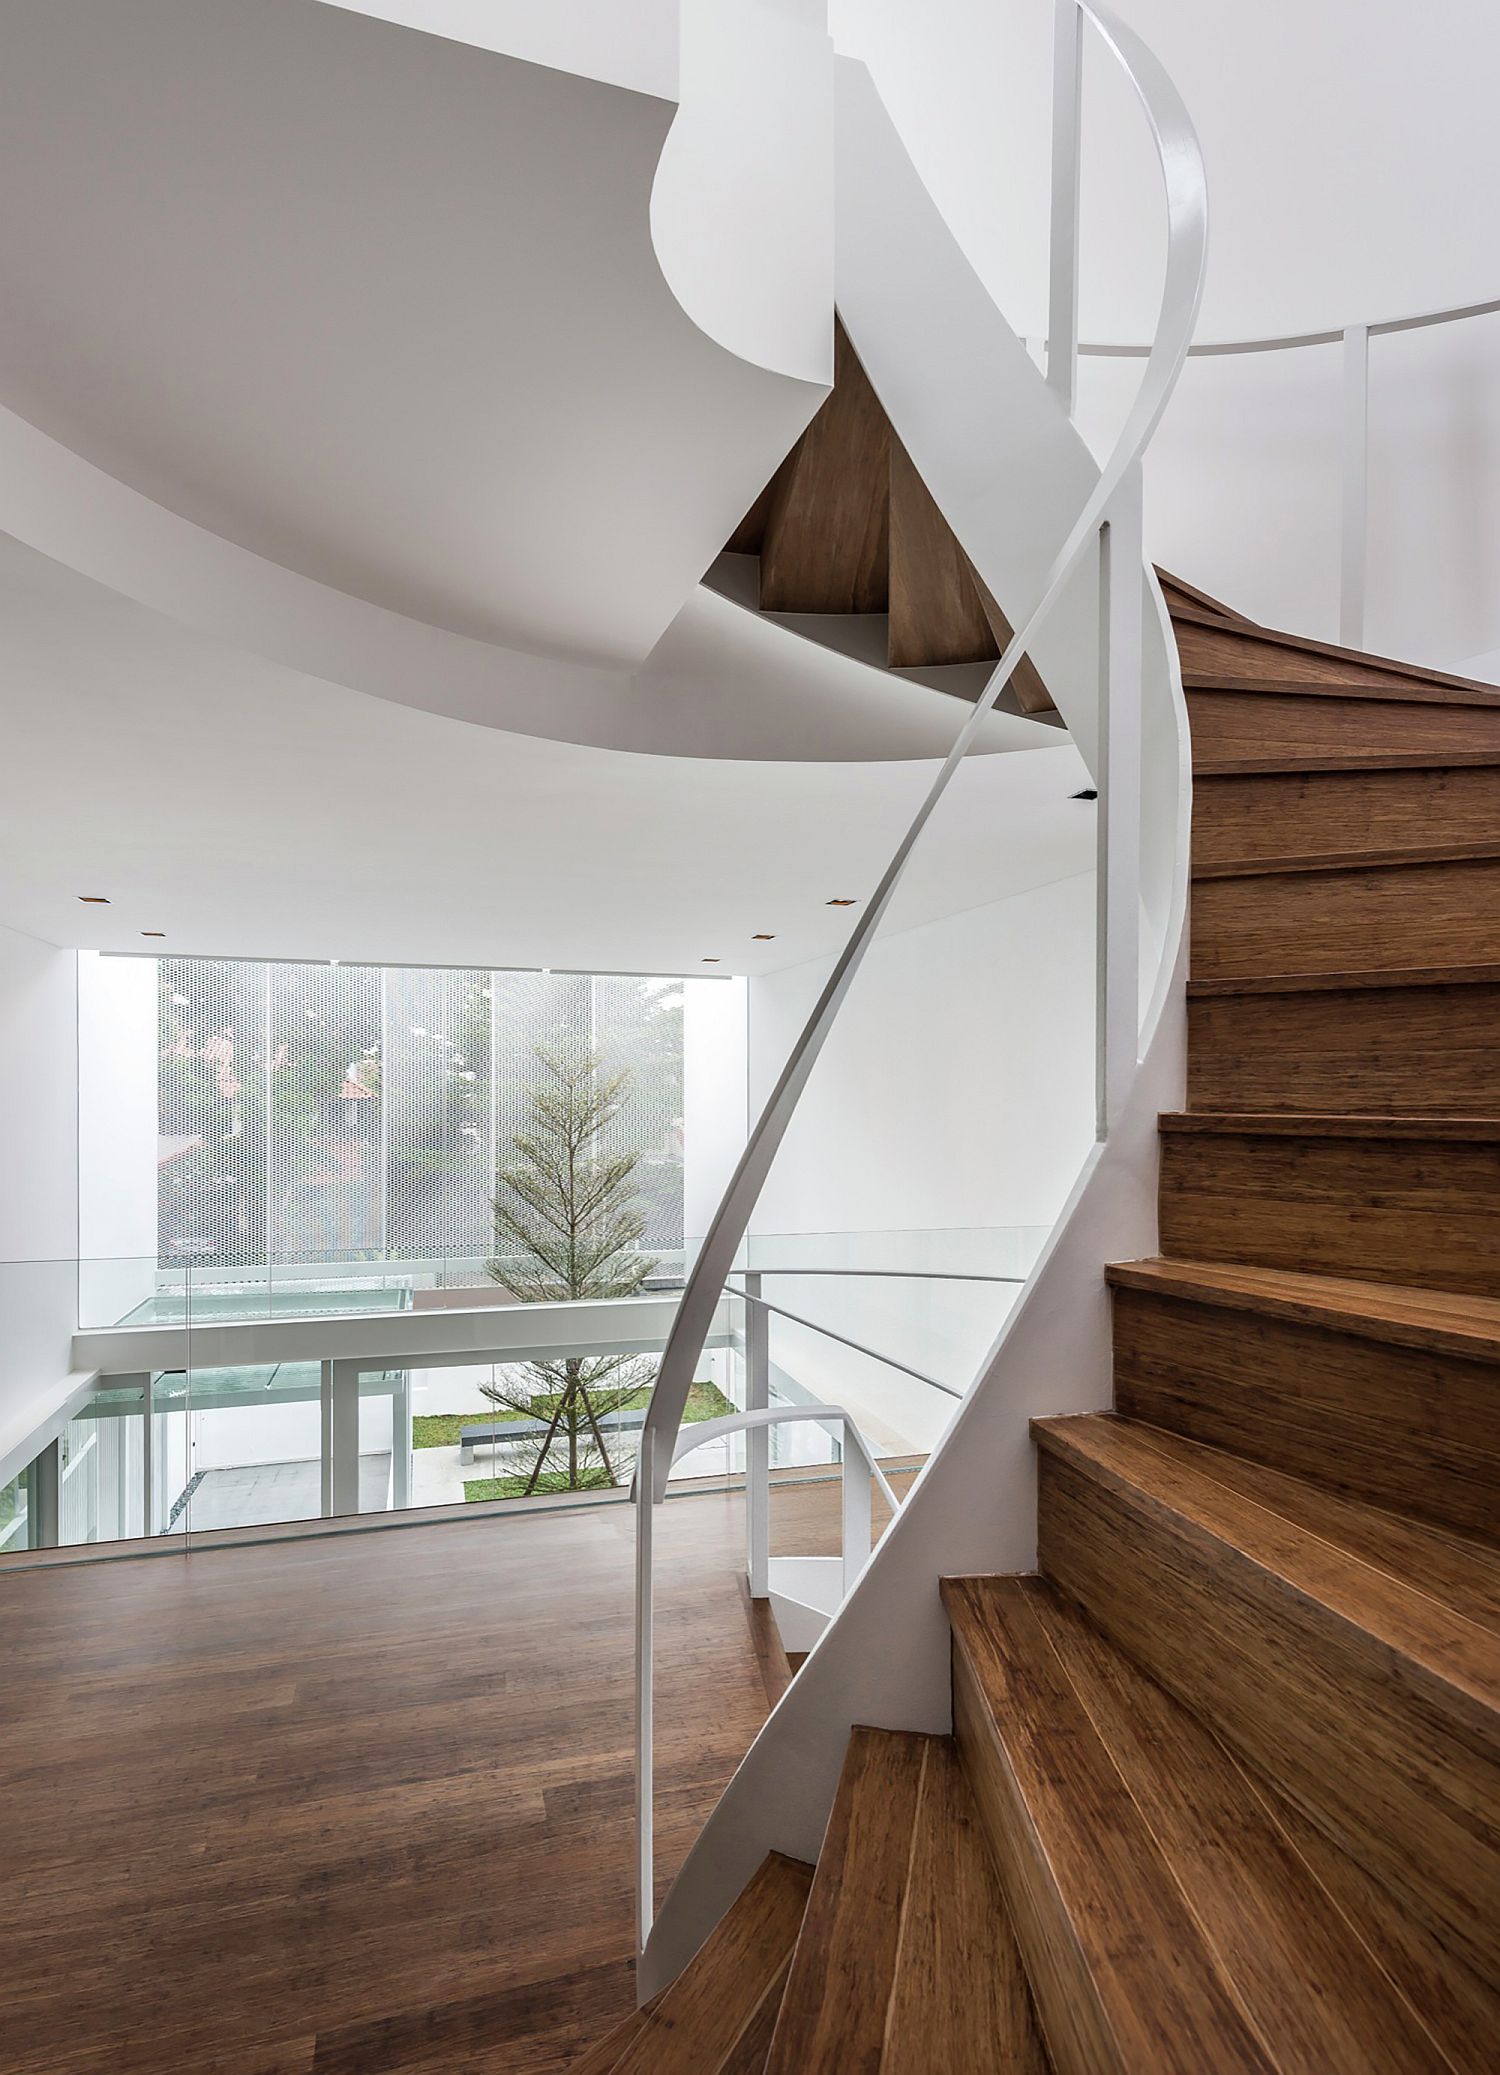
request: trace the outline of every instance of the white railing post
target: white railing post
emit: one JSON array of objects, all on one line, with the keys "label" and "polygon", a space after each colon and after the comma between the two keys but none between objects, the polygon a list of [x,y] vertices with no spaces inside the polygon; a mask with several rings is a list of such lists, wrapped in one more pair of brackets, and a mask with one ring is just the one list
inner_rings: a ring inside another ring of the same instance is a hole
[{"label": "white railing post", "polygon": [[155,1447],[154,1424],[154,1372],[148,1371],[142,1375],[142,1408],[143,1430],[141,1470],[142,1522],[142,1536],[149,1539],[155,1534]]},{"label": "white railing post", "polygon": [[1341,474],[1341,547],[1339,607],[1339,640],[1345,647],[1361,648],[1364,643],[1368,524],[1368,409],[1369,327],[1359,323],[1343,330]]},{"label": "white railing post", "polygon": [[[768,1426],[752,1426],[746,1433],[746,1502],[747,1572],[751,1597],[765,1599],[769,1590],[769,1490],[770,1434]],[[748,1271],[744,1276],[745,1308],[746,1411],[765,1410],[769,1405],[769,1314],[758,1301],[763,1286],[760,1274]]]},{"label": "white railing post", "polygon": [[635,1483],[636,1533],[635,1606],[636,1675],[635,1680],[636,1720],[635,1812],[637,1915],[637,1951],[644,1951],[654,1917],[653,1694],[654,1604],[653,1580],[654,1476],[655,1437],[648,1424],[642,1431]]},{"label": "white railing post", "polygon": [[1096,1055],[1097,1137],[1105,1140],[1119,1114],[1136,1066],[1139,1015],[1142,708],[1142,601],[1143,561],[1141,472],[1138,463],[1123,479],[1100,531],[1099,598],[1101,643],[1098,772],[1097,875],[1097,1022]]},{"label": "white railing post", "polygon": [[843,1596],[848,1597],[870,1559],[873,1527],[871,1467],[846,1426],[844,1430],[842,1477],[842,1532]]},{"label": "white railing post", "polygon": [[1083,17],[1077,0],[1057,0],[1054,25],[1049,292],[1046,379],[1071,417],[1076,403],[1078,340],[1079,226]]}]

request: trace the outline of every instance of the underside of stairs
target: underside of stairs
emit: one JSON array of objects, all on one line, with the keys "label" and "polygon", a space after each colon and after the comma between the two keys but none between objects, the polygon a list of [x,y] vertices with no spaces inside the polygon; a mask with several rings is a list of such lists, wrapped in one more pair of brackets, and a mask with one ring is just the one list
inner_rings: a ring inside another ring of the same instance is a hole
[{"label": "underside of stairs", "polygon": [[[724,561],[750,561],[752,600],[761,613],[786,617],[811,635],[829,640],[851,620],[861,622],[861,651],[870,654],[872,632],[889,670],[948,671],[942,687],[975,698],[991,673],[955,671],[953,667],[997,663],[1013,631],[998,603],[975,571],[892,427],[841,322],[836,328],[834,389],[726,544]],[[1054,715],[1055,705],[1032,661],[1023,658],[1008,687],[1018,712]],[[720,570],[718,581],[731,591],[738,590],[733,571]]]},{"label": "underside of stairs", "polygon": [[[1161,1119],[1160,1258],[1111,1266],[1116,1394],[1111,1413],[1038,1421],[1039,1574],[949,1579],[942,1588],[953,1635],[954,1737],[855,1731],[821,1853],[742,1986],[724,1997],[725,2044],[682,2056],[668,2031],[650,2066],[821,2075],[1017,2070],[1029,2075],[1486,2075],[1500,2065],[1500,703],[1495,690],[1273,632],[1163,575],[1181,649],[1195,767],[1188,1109]],[[780,1862],[771,1862],[642,2027],[722,1973],[720,1946]]]}]

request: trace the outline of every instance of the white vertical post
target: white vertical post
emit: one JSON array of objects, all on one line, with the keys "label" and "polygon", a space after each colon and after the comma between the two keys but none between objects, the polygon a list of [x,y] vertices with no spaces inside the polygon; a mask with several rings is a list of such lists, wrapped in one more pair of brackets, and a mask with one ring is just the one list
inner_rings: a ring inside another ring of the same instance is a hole
[{"label": "white vertical post", "polygon": [[30,1519],[29,1543],[32,1548],[55,1548],[60,1544],[61,1436],[49,1441],[30,1465],[28,1504]]},{"label": "white vertical post", "polygon": [[392,1507],[396,1510],[405,1509],[411,1502],[412,1439],[410,1370],[398,1370],[398,1380],[393,1388],[391,1404],[392,1432]]},{"label": "white vertical post", "polygon": [[1096,1126],[1098,1139],[1106,1139],[1118,1117],[1137,1062],[1139,1012],[1143,549],[1140,464],[1123,479],[1101,531],[1099,564],[1101,649],[1098,765]]},{"label": "white vertical post", "polygon": [[331,1517],[335,1510],[333,1500],[333,1383],[334,1363],[326,1360],[320,1364],[320,1441],[321,1513],[323,1517]]},{"label": "white vertical post", "polygon": [[335,1515],[350,1515],[359,1513],[359,1365],[354,1361],[336,1360],[330,1364],[329,1413],[328,1421],[330,1510]]},{"label": "white vertical post", "polygon": [[843,1591],[845,1598],[850,1594],[870,1559],[873,1521],[872,1510],[872,1481],[869,1463],[845,1427],[843,1437],[842,1494],[842,1543]]},{"label": "white vertical post", "polygon": [[1341,457],[1341,551],[1339,607],[1339,641],[1346,647],[1361,648],[1365,638],[1368,520],[1368,405],[1369,327],[1360,323],[1343,331],[1343,399]]},{"label": "white vertical post", "polygon": [[[746,1434],[746,1511],[747,1567],[750,1594],[755,1598],[766,1598],[769,1591],[769,1488],[770,1432],[766,1425],[751,1427]],[[769,1405],[769,1316],[757,1300],[745,1304],[746,1390],[746,1411],[765,1410]],[[747,1272],[743,1278],[747,1299],[760,1299],[763,1281],[759,1273]]]},{"label": "white vertical post", "polygon": [[653,1559],[655,1437],[648,1424],[642,1431],[635,1481],[636,1535],[635,1614],[636,1671],[636,1767],[635,1788],[637,1949],[644,1952],[654,1914],[653,1705],[654,1594]]},{"label": "white vertical post", "polygon": [[1079,219],[1083,16],[1076,0],[1056,0],[1054,31],[1050,232],[1050,268],[1046,379],[1071,417],[1075,409],[1078,349]]}]

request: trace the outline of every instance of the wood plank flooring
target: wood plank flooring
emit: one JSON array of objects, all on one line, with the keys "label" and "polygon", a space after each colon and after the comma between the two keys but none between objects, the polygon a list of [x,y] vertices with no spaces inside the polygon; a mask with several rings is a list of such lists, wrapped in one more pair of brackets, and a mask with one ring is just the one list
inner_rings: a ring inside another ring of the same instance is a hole
[{"label": "wood plank flooring", "polygon": [[[0,1983],[3,2075],[432,2075],[454,2069],[534,2075],[563,2068],[631,2008],[632,1516],[624,1507],[13,1573],[0,1579]],[[741,1599],[743,1508],[738,1493],[671,1501],[658,1526],[658,1871],[665,1886],[764,1718],[768,1700]],[[835,1553],[840,1529],[837,1483],[777,1488],[773,1541],[805,1553]]]}]

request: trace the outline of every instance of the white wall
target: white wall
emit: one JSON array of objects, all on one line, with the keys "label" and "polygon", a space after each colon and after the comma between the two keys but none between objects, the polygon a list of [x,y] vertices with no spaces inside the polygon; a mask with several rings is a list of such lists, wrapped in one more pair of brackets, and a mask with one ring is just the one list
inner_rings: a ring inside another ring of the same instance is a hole
[{"label": "white wall", "polygon": [[[1260,621],[1335,642],[1339,632],[1341,351],[1328,345],[1287,352],[1191,360],[1149,455],[1145,471],[1147,544],[1155,560]],[[1377,652],[1452,669],[1500,644],[1500,314],[1439,328],[1376,338],[1370,345],[1368,577],[1364,646]],[[1139,373],[1138,364],[1085,359],[1080,380],[1080,424],[1098,452],[1113,435]]]},{"label": "white wall", "polygon": [[[1500,130],[1491,117],[1500,17],[1489,0],[1452,0],[1426,16],[1402,0],[1273,0],[1233,12],[1187,0],[1112,0],[1172,73],[1202,139],[1210,189],[1210,267],[1199,337],[1209,341],[1316,331],[1481,301],[1497,294],[1490,198],[1500,183]],[[1147,541],[1154,558],[1258,618],[1319,639],[1337,638],[1339,537],[1338,350],[1192,363],[1147,462]],[[1369,608],[1364,642],[1374,650],[1450,668],[1500,642],[1500,317],[1372,341]],[[995,8],[988,0],[835,0],[831,19],[838,47],[864,57],[931,192],[966,253],[1018,332],[1045,330],[1051,0]],[[1085,338],[1142,341],[1154,327],[1164,249],[1160,187],[1141,115],[1092,37],[1086,71],[1080,310]],[[1081,423],[1098,452],[1121,418],[1140,363],[1083,363]]]},{"label": "white wall", "polygon": [[0,1453],[34,1415],[40,1419],[55,1405],[68,1372],[76,1304],[77,1182],[77,954],[0,927]]},{"label": "white wall", "polygon": [[706,1232],[748,1136],[747,980],[735,978],[727,980],[687,980],[684,984],[684,1229],[690,1254]]},{"label": "white wall", "polygon": [[158,1074],[158,962],[153,958],[115,958],[86,951],[78,954],[78,1248],[80,1263],[80,1324],[113,1324],[154,1293],[157,1252]]},{"label": "white wall", "polygon": [[[811,1078],[751,1224],[752,1259],[773,1266],[772,1255],[885,1267],[977,1268],[993,1273],[1025,1273],[1075,1181],[1094,1138],[1094,883],[1087,872],[882,940],[872,949]],[[1016,1292],[993,1284],[789,1277],[766,1282],[767,1297],[961,1389],[968,1386]],[[953,1400],[791,1325],[775,1326],[771,1357],[808,1387],[850,1404],[883,1447],[929,1448],[951,1413]],[[750,982],[751,1103],[759,1102],[778,1072],[825,975],[816,963]],[[814,1248],[796,1238],[813,1233],[841,1236]]]}]

